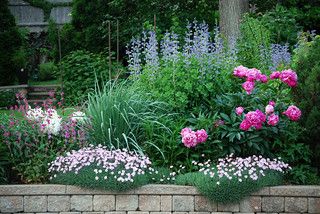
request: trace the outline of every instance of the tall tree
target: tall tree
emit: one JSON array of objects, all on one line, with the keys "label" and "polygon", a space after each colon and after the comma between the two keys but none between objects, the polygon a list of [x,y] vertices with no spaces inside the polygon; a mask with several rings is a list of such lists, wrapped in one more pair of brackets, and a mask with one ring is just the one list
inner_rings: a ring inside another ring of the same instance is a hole
[{"label": "tall tree", "polygon": [[240,24],[243,14],[249,10],[249,0],[219,0],[219,11],[220,19],[219,24],[221,33],[228,39],[232,38],[236,38],[239,36],[240,32]]}]

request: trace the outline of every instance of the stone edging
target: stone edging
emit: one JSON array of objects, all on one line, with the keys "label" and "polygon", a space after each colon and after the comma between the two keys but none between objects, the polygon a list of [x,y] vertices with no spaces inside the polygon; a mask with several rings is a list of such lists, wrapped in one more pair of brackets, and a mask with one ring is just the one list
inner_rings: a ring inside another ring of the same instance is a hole
[{"label": "stone edging", "polygon": [[239,203],[226,205],[209,201],[198,193],[195,187],[189,186],[165,185],[147,185],[134,190],[123,192],[115,192],[87,189],[74,186],[64,185],[0,185],[0,213],[50,213],[73,214],[77,213],[94,214],[196,214],[206,214],[257,213],[261,214],[268,213],[320,213],[320,186],[285,186],[267,187],[253,194]]}]

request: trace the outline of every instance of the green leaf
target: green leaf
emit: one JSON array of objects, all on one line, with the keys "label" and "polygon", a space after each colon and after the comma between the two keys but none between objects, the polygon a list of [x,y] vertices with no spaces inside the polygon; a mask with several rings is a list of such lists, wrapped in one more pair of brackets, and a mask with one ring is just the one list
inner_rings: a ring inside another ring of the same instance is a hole
[{"label": "green leaf", "polygon": [[231,121],[228,115],[224,113],[220,113],[220,116],[226,121],[230,123]]}]

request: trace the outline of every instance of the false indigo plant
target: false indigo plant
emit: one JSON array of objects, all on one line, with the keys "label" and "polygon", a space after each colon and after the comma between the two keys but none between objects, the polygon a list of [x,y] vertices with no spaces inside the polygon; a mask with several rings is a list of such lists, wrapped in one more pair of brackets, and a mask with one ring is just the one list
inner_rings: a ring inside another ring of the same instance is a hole
[{"label": "false indigo plant", "polygon": [[184,43],[179,43],[177,34],[171,33],[166,33],[160,43],[160,50],[158,55],[158,43],[156,40],[155,33],[149,32],[144,32],[141,39],[134,39],[128,47],[127,53],[129,58],[129,69],[131,74],[138,74],[133,76],[135,83],[141,86],[145,90],[151,93],[153,97],[169,103],[172,108],[182,110],[198,108],[204,100],[206,103],[202,106],[209,106],[213,104],[209,102],[214,94],[233,90],[230,71],[237,63],[235,45],[228,46],[224,45],[217,29],[214,40],[212,41],[207,24],[195,21],[188,24],[186,33],[184,37]]}]

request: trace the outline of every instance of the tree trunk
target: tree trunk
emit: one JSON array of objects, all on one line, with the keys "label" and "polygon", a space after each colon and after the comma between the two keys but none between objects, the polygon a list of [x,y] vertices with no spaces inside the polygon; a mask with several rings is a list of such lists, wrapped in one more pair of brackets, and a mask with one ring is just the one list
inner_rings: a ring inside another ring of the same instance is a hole
[{"label": "tree trunk", "polygon": [[249,0],[219,0],[219,9],[220,19],[219,23],[220,29],[221,34],[223,35],[229,40],[234,38],[235,39],[239,37],[240,33],[240,22],[242,17],[244,13],[248,12],[249,8]]}]

